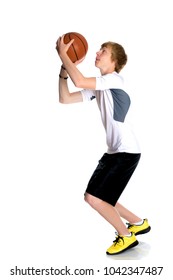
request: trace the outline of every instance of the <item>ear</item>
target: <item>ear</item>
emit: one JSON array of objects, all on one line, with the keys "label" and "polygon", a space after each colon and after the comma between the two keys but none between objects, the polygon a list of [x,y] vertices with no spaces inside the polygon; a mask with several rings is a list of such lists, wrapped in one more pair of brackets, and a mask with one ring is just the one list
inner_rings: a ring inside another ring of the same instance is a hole
[{"label": "ear", "polygon": [[116,72],[116,70],[118,65],[118,61],[116,60],[112,60],[113,66]]}]

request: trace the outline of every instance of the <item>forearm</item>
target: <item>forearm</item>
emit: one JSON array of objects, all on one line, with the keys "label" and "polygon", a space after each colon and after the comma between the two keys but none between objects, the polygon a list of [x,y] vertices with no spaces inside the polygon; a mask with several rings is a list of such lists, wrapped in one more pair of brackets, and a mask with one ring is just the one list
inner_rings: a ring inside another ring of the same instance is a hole
[{"label": "forearm", "polygon": [[61,67],[59,77],[59,102],[62,103],[67,103],[68,98],[69,100],[70,95],[69,88],[68,90],[67,78],[68,78],[66,70]]},{"label": "forearm", "polygon": [[65,68],[66,68],[67,72],[69,75],[71,79],[75,86],[79,88],[83,87],[83,82],[85,78],[82,74],[77,68],[75,64],[70,60],[67,54],[63,54],[63,56],[61,56],[61,59]]},{"label": "forearm", "polygon": [[64,104],[68,104],[72,103],[81,102],[83,101],[83,98],[81,92],[79,91],[71,93],[70,94],[67,81],[68,75],[67,77],[67,73],[64,67],[65,66],[62,66],[60,71],[59,78],[59,102]]}]

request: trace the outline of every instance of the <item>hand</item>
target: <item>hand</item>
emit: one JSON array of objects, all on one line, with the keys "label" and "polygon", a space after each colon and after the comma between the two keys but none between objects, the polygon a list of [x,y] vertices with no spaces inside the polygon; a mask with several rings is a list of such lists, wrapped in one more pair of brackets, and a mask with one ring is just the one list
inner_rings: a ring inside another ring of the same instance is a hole
[{"label": "hand", "polygon": [[66,54],[68,50],[72,43],[73,43],[74,39],[72,39],[69,43],[65,44],[63,38],[64,40],[64,35],[61,37],[59,37],[56,43],[56,49],[60,57],[61,57],[65,54]]},{"label": "hand", "polygon": [[85,57],[81,58],[80,60],[78,60],[75,62],[74,63],[76,66],[80,63],[86,58]]}]

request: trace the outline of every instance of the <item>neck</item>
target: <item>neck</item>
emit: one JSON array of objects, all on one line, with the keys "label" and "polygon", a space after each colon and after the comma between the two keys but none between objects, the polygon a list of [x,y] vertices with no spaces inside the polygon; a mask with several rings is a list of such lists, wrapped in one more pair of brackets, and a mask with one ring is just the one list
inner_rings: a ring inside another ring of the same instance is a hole
[{"label": "neck", "polygon": [[109,70],[106,70],[100,69],[101,74],[104,75],[112,73],[116,70],[113,69]]},{"label": "neck", "polygon": [[115,70],[114,66],[111,65],[111,66],[100,68],[100,71],[102,75],[108,74],[114,72]]}]

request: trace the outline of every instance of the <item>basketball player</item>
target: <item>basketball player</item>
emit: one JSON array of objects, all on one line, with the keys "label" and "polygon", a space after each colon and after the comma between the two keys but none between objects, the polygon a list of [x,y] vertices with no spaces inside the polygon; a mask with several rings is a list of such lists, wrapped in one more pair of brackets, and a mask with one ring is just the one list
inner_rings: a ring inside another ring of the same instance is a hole
[{"label": "basketball player", "polygon": [[[56,44],[56,48],[62,64],[59,76],[59,102],[65,104],[77,102],[96,100],[100,113],[102,122],[105,129],[107,146],[107,150],[103,155],[99,162],[88,183],[85,194],[85,201],[113,226],[116,231],[116,237],[114,242],[106,251],[107,254],[112,255],[118,254],[139,244],[136,235],[143,234],[149,232],[151,228],[147,219],[142,219],[130,211],[119,203],[119,199],[137,166],[139,162],[141,155],[140,149],[138,143],[134,134],[127,122],[126,119],[130,105],[130,98],[124,87],[123,78],[119,73],[125,65],[127,61],[127,56],[124,49],[120,44],[113,42],[107,42],[101,45],[100,49],[96,54],[95,65],[100,71],[101,75],[98,77],[86,77],[80,72],[76,66],[81,60],[73,64],[67,54],[68,49],[73,42],[72,39],[68,44],[64,44],[63,36],[58,39]],[[70,93],[67,82],[68,76],[77,88],[82,88],[82,90]],[[124,218],[127,223],[122,222]]]}]

